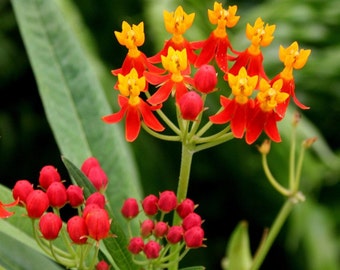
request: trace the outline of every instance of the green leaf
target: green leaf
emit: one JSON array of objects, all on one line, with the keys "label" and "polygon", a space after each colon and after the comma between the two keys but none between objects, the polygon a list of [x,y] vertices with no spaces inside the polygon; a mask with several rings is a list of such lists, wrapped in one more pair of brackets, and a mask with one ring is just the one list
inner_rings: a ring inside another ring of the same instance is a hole
[{"label": "green leaf", "polygon": [[179,270],[203,270],[206,268],[202,266],[191,266],[193,267],[188,267],[182,268]]},{"label": "green leaf", "polygon": [[226,258],[222,261],[223,269],[234,270],[249,270],[252,262],[252,258],[250,250],[248,231],[248,225],[246,221],[241,221],[235,229],[232,234],[228,244]]}]

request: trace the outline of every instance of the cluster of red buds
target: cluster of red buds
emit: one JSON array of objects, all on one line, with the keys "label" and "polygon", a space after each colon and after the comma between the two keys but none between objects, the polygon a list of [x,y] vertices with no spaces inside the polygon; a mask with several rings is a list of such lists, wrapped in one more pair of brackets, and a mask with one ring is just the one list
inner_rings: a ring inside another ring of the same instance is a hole
[{"label": "cluster of red buds", "polygon": [[[129,221],[138,217],[140,222],[140,230],[138,236],[133,236],[131,232],[128,250],[135,256],[136,262],[141,265],[153,264],[156,267],[165,268],[183,258],[188,251],[195,248],[204,247],[204,231],[202,227],[203,220],[199,214],[195,213],[196,206],[192,200],[187,198],[179,203],[174,192],[168,190],[160,193],[158,197],[152,194],[145,197],[140,203],[134,198],[130,198],[126,199],[121,209],[122,215]],[[174,212],[180,222],[170,225],[165,221],[169,214],[173,214]],[[177,261],[169,260],[173,259],[171,246],[177,253],[181,253]]]},{"label": "cluster of red buds", "polygon": [[[103,193],[108,183],[108,179],[106,174],[101,167],[97,159],[90,157],[82,164],[81,170],[88,178],[95,188],[97,190],[85,199],[83,189],[77,185],[71,184],[66,187],[65,183],[62,179],[57,169],[51,165],[44,166],[40,171],[37,188],[29,181],[25,179],[16,182],[12,191],[14,199],[18,201],[21,206],[25,207],[28,217],[32,219],[34,234],[39,245],[59,262],[68,267],[79,267],[79,255],[74,247],[85,245],[93,245],[96,249],[100,240],[110,236],[110,226],[111,222],[109,215],[105,209],[106,199]],[[46,248],[50,245],[45,243],[41,238],[51,241],[57,239],[60,235],[69,251],[68,253],[61,251],[55,252],[56,247],[52,247],[50,251]],[[77,210],[77,214],[68,219],[64,225],[60,213],[60,209],[66,206],[68,205]],[[88,265],[92,265],[89,269],[93,269],[93,262],[98,258],[94,258]],[[91,249],[85,247],[83,251],[89,252]],[[42,237],[37,235],[37,231],[40,231]],[[99,267],[105,263],[102,261]],[[35,226],[38,221],[38,228]]]}]

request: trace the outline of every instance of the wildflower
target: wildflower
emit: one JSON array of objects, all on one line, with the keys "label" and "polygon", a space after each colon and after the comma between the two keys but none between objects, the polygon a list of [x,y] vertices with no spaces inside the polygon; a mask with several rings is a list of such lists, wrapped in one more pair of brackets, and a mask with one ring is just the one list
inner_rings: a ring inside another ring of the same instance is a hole
[{"label": "wildflower", "polygon": [[149,61],[153,63],[157,63],[161,62],[161,56],[166,56],[170,47],[175,48],[173,49],[181,51],[184,49],[186,50],[189,62],[193,64],[197,57],[194,51],[196,49],[194,45],[186,40],[183,35],[191,26],[195,17],[195,13],[188,14],[183,10],[182,6],[178,6],[174,12],[163,11],[163,14],[166,31],[173,35],[172,36],[171,39],[167,40],[164,45],[160,52],[153,56],[148,58]]},{"label": "wildflower", "polygon": [[26,207],[27,213],[30,218],[40,218],[47,209],[48,209],[49,205],[49,200],[47,194],[41,190],[33,190],[28,196],[26,200]]},{"label": "wildflower", "polygon": [[155,259],[159,257],[159,252],[160,254],[161,247],[159,243],[153,240],[150,240],[150,241],[146,243],[143,250],[145,254],[148,259]]},{"label": "wildflower", "polygon": [[139,212],[139,207],[136,199],[134,198],[129,198],[125,200],[123,205],[121,209],[121,212],[125,218],[130,219],[131,219],[137,216]]},{"label": "wildflower", "polygon": [[98,241],[105,238],[109,236],[110,226],[110,221],[109,216],[105,209],[97,208],[98,209],[93,209],[87,213],[86,218],[85,216],[85,221],[88,231],[89,237],[93,238],[94,240]]},{"label": "wildflower", "polygon": [[230,121],[231,128],[233,135],[237,138],[242,138],[245,130],[248,119],[249,112],[253,104],[252,100],[250,98],[257,84],[258,76],[249,76],[246,70],[243,66],[235,77],[232,73],[228,73],[228,82],[232,90],[234,98],[230,99],[223,96],[220,97],[220,101],[223,108],[221,112],[215,115],[210,117],[210,121],[216,124],[221,124],[226,123]]},{"label": "wildflower", "polygon": [[178,225],[173,225],[175,226],[171,226],[168,231],[166,237],[167,241],[172,244],[175,244],[181,241],[182,241],[184,232],[183,227]]},{"label": "wildflower", "polygon": [[265,80],[261,78],[260,85],[260,91],[256,97],[255,106],[251,115],[252,115],[247,123],[246,142],[251,145],[259,136],[263,129],[270,139],[276,142],[280,142],[281,140],[276,124],[276,122],[282,120],[282,117],[275,111],[280,111],[279,107],[283,105],[284,101],[290,96],[288,94],[281,91],[283,83],[281,79],[276,81],[271,85]]},{"label": "wildflower", "polygon": [[147,219],[143,221],[140,226],[141,235],[146,238],[147,237],[150,235],[151,235],[155,225],[153,220],[151,219]]},{"label": "wildflower", "polygon": [[199,226],[195,226],[191,228],[184,233],[184,240],[188,248],[198,248],[203,246],[204,234],[204,230]]},{"label": "wildflower", "polygon": [[33,191],[33,186],[28,180],[24,180],[24,179],[22,180],[18,180],[15,184],[12,191],[13,198],[16,200],[18,199],[19,200],[19,204],[21,204],[21,205],[26,203],[27,196]]},{"label": "wildflower", "polygon": [[[265,24],[260,17],[256,19],[254,26],[247,24],[246,30],[246,34],[247,38],[251,41],[251,45],[244,51],[238,54],[233,65],[230,69],[229,72],[233,74],[237,74],[242,67],[245,67],[249,76],[257,76],[260,78],[268,79],[263,67],[263,55],[260,49],[261,46],[267,46],[271,43],[274,38],[273,33],[275,30],[276,26],[274,25]],[[224,79],[228,79],[227,73],[224,77]]]},{"label": "wildflower", "polygon": [[[311,52],[311,50],[299,49],[298,43],[296,41],[286,48],[286,49],[282,46],[280,46],[279,51],[279,57],[281,61],[284,65],[284,69],[276,76],[272,79],[271,83],[273,83],[277,80],[282,79],[283,81],[283,85],[281,91],[289,94],[293,99],[293,100],[298,107],[302,109],[309,109],[309,107],[301,103],[297,98],[295,92],[295,83],[293,75],[293,69],[301,69],[306,63]],[[289,97],[284,103],[284,112],[287,107],[289,103]]]},{"label": "wildflower", "polygon": [[80,187],[76,185],[69,185],[67,189],[66,188],[66,192],[69,204],[73,207],[75,208],[78,207],[84,203],[84,198],[83,189]]},{"label": "wildflower", "polygon": [[177,198],[174,192],[172,191],[165,191],[160,193],[158,202],[158,206],[161,211],[167,213],[173,210],[177,207]]},{"label": "wildflower", "polygon": [[164,75],[156,74],[149,72],[145,72],[144,74],[148,82],[154,85],[160,85],[156,92],[147,100],[150,104],[157,105],[155,104],[160,104],[167,100],[171,93],[175,94],[176,102],[188,91],[187,85],[193,85],[193,80],[188,75],[190,72],[190,65],[188,65],[186,48],[180,51],[176,50],[172,47],[169,47],[167,56],[161,56],[162,60],[162,64],[165,70],[169,73]]},{"label": "wildflower", "polygon": [[195,207],[194,203],[191,199],[187,198],[186,198],[178,205],[176,209],[177,213],[182,219],[186,217],[186,216],[194,211]]},{"label": "wildflower", "polygon": [[16,201],[13,202],[8,204],[5,204],[0,201],[0,218],[7,218],[13,215],[14,213],[15,212],[10,212],[5,209],[6,208],[8,208],[16,206],[19,202],[19,198],[17,198]]},{"label": "wildflower", "polygon": [[75,244],[84,244],[87,242],[88,230],[84,218],[80,216],[72,216],[67,222],[67,231],[70,238]]},{"label": "wildflower", "polygon": [[47,190],[48,186],[53,182],[61,182],[61,177],[59,173],[55,167],[51,165],[45,165],[41,170],[39,176],[39,185],[45,190]]},{"label": "wildflower", "polygon": [[66,203],[68,199],[67,196],[66,189],[63,183],[61,182],[54,182],[50,184],[46,191],[46,195],[47,195],[49,200],[50,206],[54,207],[59,208],[63,207]]},{"label": "wildflower", "polygon": [[40,218],[39,223],[39,227],[40,231],[45,239],[49,240],[53,240],[57,238],[62,227],[62,222],[61,218],[57,215],[53,213],[50,212],[45,214]]},{"label": "wildflower", "polygon": [[142,238],[140,237],[132,237],[129,242],[128,249],[131,253],[136,255],[137,254],[141,252],[144,248],[144,242]]},{"label": "wildflower", "polygon": [[197,72],[195,73],[194,78],[194,85],[197,90],[203,93],[207,94],[215,90],[215,89],[217,82],[217,74],[215,68],[211,65],[206,64],[201,66],[200,66]]},{"label": "wildflower", "polygon": [[158,210],[158,199],[156,195],[150,194],[143,199],[142,204],[143,209],[145,214],[151,216],[157,214]]},{"label": "wildflower", "polygon": [[228,54],[228,49],[233,50],[227,34],[226,27],[231,28],[235,26],[239,20],[240,16],[236,16],[237,9],[236,5],[228,7],[228,10],[224,9],[221,3],[215,2],[213,10],[208,10],[208,14],[209,20],[212,24],[217,25],[216,29],[211,33],[207,40],[201,43],[202,50],[196,60],[195,65],[197,67],[199,67],[210,62],[214,57],[217,64],[222,71],[227,72],[228,70],[228,64],[227,62],[230,57]]},{"label": "wildflower", "polygon": [[137,48],[143,45],[145,40],[144,28],[144,24],[145,23],[141,22],[137,25],[132,24],[132,28],[126,21],[122,21],[122,32],[115,31],[114,33],[119,43],[127,48],[128,52],[125,58],[121,68],[117,69],[111,71],[114,76],[119,74],[126,75],[130,72],[133,67],[137,72],[140,78],[145,70],[149,70],[157,73],[162,72],[162,70],[152,65],[147,58],[145,54]]},{"label": "wildflower", "polygon": [[179,106],[181,114],[183,119],[193,121],[195,121],[200,113],[203,111],[203,101],[200,95],[194,91],[189,91],[182,96],[179,101]]},{"label": "wildflower", "polygon": [[126,114],[126,123],[125,128],[126,136],[126,140],[130,142],[134,141],[137,137],[139,133],[141,125],[141,118],[143,119],[145,124],[150,128],[156,131],[162,131],[165,129],[153,114],[152,111],[154,111],[161,108],[161,105],[154,106],[150,106],[139,97],[140,93],[141,92],[145,91],[146,83],[145,77],[138,77],[137,71],[133,68],[130,73],[125,76],[118,73],[118,87],[120,94],[118,97],[118,102],[121,109],[119,112],[109,115],[102,117],[102,120],[107,123],[115,123],[120,121]]}]

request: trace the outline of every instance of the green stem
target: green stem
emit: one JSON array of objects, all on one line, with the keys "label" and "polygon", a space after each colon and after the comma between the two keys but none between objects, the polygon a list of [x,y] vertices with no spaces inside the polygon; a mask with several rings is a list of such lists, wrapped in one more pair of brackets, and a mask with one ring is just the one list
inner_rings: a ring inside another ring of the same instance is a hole
[{"label": "green stem", "polygon": [[295,199],[294,201],[293,198],[288,198],[282,207],[269,231],[269,232],[266,238],[263,242],[263,243],[259,248],[255,256],[251,267],[250,270],[258,270],[277,236],[291,211],[295,203]]},{"label": "green stem", "polygon": [[296,176],[295,167],[295,162],[296,144],[296,129],[294,124],[292,129],[291,136],[291,143],[289,161],[289,188],[290,190],[294,190],[295,182],[295,174]]}]

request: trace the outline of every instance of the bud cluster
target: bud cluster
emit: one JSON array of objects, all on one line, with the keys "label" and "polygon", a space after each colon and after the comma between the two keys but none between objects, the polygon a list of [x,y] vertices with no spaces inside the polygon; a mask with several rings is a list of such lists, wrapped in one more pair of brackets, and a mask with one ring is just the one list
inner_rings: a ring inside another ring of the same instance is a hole
[{"label": "bud cluster", "polygon": [[[66,186],[58,171],[54,166],[50,165],[43,166],[40,172],[38,180],[39,184],[36,189],[30,181],[23,179],[16,182],[12,190],[13,198],[18,201],[21,206],[25,207],[28,217],[32,219],[34,227],[34,233],[39,244],[44,244],[42,238],[50,241],[57,239],[61,234],[65,233],[69,237],[60,237],[65,241],[65,245],[71,248],[76,253],[77,245],[91,244],[97,248],[99,241],[109,236],[111,220],[105,208],[106,203],[106,199],[103,193],[105,191],[108,181],[107,176],[96,159],[90,156],[82,165],[81,170],[88,178],[95,188],[96,191],[85,198],[82,187],[72,184]],[[78,214],[73,216],[66,221],[64,225],[59,210],[67,205],[77,210]],[[73,261],[74,264],[70,263],[69,255],[64,254],[67,259],[69,266],[77,266],[79,259],[76,255]],[[58,256],[57,261],[63,262],[62,253],[56,255],[51,248],[50,256]],[[38,222],[38,229],[43,237],[41,237],[36,234],[35,222]],[[83,248],[88,252],[92,249],[87,248]]]},{"label": "bud cluster", "polygon": [[[176,263],[179,261],[172,261],[171,247],[176,245],[181,251],[179,258],[182,258],[190,249],[204,247],[204,231],[202,227],[203,220],[199,214],[195,213],[196,206],[192,200],[187,198],[179,203],[176,196],[173,191],[166,190],[162,192],[158,196],[151,194],[145,197],[140,204],[133,198],[126,199],[121,209],[121,213],[128,221],[141,216],[140,213],[145,214],[139,219],[140,225],[139,235],[135,236],[131,235],[128,247],[128,250],[134,255],[141,255],[139,263],[142,265],[146,263],[151,263],[156,267],[164,268],[168,266],[172,263]],[[175,213],[178,216],[180,221],[176,224],[170,225],[166,222],[166,218]]]}]

